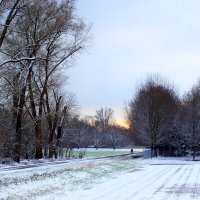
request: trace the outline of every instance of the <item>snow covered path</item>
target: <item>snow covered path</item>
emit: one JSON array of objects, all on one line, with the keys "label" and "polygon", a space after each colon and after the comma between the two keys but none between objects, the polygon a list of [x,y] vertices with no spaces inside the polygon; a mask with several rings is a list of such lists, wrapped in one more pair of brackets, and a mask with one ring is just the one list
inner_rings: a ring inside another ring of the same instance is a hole
[{"label": "snow covered path", "polygon": [[69,198],[75,200],[106,200],[104,199],[113,200],[119,199],[122,200],[176,200],[180,199],[181,200],[200,199],[200,176],[199,178],[200,170],[200,163],[178,163],[170,162],[167,164],[158,162],[157,164],[153,164],[147,165],[141,168],[136,168],[135,170],[131,170],[124,174],[116,178],[95,186],[86,190],[81,191],[68,192],[62,191],[62,195],[55,199],[67,199]]},{"label": "snow covered path", "polygon": [[[104,163],[99,163],[82,166],[71,171],[60,166],[53,170],[63,171],[61,173],[55,176],[44,176],[44,179],[38,178],[24,184],[23,183],[15,185],[8,185],[4,190],[4,198],[0,198],[1,199],[23,199],[46,200],[64,200],[68,199],[75,200],[150,200],[183,200],[200,199],[200,162],[196,162],[176,160],[158,160],[126,160],[111,162],[107,161]],[[50,174],[52,169],[50,166],[44,169]],[[15,191],[18,196],[11,196]],[[24,175],[29,175],[28,169]],[[34,177],[39,172],[34,171]],[[6,192],[11,194],[6,197]],[[40,169],[40,173],[43,174],[43,173]]]}]

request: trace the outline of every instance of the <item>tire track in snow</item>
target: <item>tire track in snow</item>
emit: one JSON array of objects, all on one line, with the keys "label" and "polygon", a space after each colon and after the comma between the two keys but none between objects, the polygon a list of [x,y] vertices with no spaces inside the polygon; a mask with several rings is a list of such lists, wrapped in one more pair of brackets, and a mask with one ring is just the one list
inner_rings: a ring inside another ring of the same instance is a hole
[{"label": "tire track in snow", "polygon": [[[125,200],[156,200],[154,199],[163,200],[180,200],[184,199],[188,200],[195,199],[200,199],[200,194],[197,187],[199,187],[198,181],[200,176],[196,177],[200,170],[199,165],[190,164],[188,165],[184,165],[180,164],[164,165],[157,166],[155,165],[152,167],[148,165],[143,171],[138,172],[134,173],[127,178],[127,181],[123,176],[117,178],[115,182],[111,182],[107,184],[100,185],[97,190],[93,189],[89,190],[81,196],[79,196],[81,200],[106,200],[104,199],[114,200],[118,199]],[[90,197],[90,193],[93,193],[96,192],[94,196]],[[156,191],[158,192],[154,195],[151,195]],[[75,198],[76,200],[79,198]]]},{"label": "tire track in snow", "polygon": [[199,179],[200,169],[199,165],[195,165],[198,167],[198,171],[195,183],[193,186],[192,192],[193,190],[192,195],[192,199],[196,199],[195,195],[196,196],[198,196],[197,191],[198,188],[196,187],[199,185],[198,181]]},{"label": "tire track in snow", "polygon": [[179,165],[179,168],[168,176],[165,180],[162,181],[162,185],[159,187],[158,188],[151,196],[146,199],[152,199],[156,197],[156,195],[157,197],[159,193],[163,191],[162,190],[168,183],[169,185],[169,181],[173,179],[172,178],[176,177],[174,176],[177,175],[178,172],[181,172],[180,167]]},{"label": "tire track in snow", "polygon": [[163,197],[163,200],[172,199],[174,199],[175,193],[173,189],[176,188],[177,188],[178,184],[187,172],[188,171],[189,171],[190,166],[189,166],[185,169],[184,170],[185,165],[181,166],[183,170],[181,171],[183,171],[177,178],[177,175],[174,176],[175,182],[175,184],[173,184],[173,181],[170,187],[169,186],[167,190],[169,191],[165,191],[168,193]]},{"label": "tire track in snow", "polygon": [[182,199],[184,192],[185,189],[188,189],[186,188],[188,180],[192,177],[191,175],[194,170],[194,166],[191,167],[190,165],[190,170],[189,170],[187,175],[185,177],[183,181],[183,184],[180,185],[177,192],[178,192],[178,194],[174,193],[176,196],[175,200],[176,199],[177,200]]},{"label": "tire track in snow", "polygon": [[[152,175],[150,172],[145,178],[145,179],[136,180],[134,176],[134,180],[133,179],[129,180],[127,180],[125,185],[121,185],[121,184],[117,187],[112,188],[112,190],[110,190],[100,195],[95,197],[95,200],[97,200],[106,199],[108,195],[109,197],[112,196],[112,199],[119,199],[120,194],[118,193],[119,191],[123,196],[120,198],[124,199],[124,194],[125,196],[126,192],[121,192],[123,190],[127,191],[126,190],[130,191],[134,188],[133,186],[136,183],[138,185],[143,185],[141,184],[147,180],[151,179],[152,181],[152,182],[159,178],[161,176],[169,170],[170,168],[171,167],[167,166],[163,169],[161,169],[152,179]],[[133,184],[133,180],[134,182],[134,184]]]},{"label": "tire track in snow", "polygon": [[[131,180],[125,185],[124,185],[120,187],[116,190],[112,192],[114,194],[113,199],[118,199],[120,195],[121,194],[122,194],[121,198],[124,199],[133,199],[134,195],[138,194],[141,191],[145,188],[151,185],[157,180],[165,174],[168,174],[171,167],[169,166],[165,166],[164,168],[159,171],[159,172],[155,174],[149,173],[149,176],[145,176],[144,180],[141,176],[141,179],[137,180]],[[137,191],[130,195],[130,193],[132,190]],[[120,192],[120,194],[116,193],[116,191]],[[103,196],[106,197],[106,195]]]},{"label": "tire track in snow", "polygon": [[[173,175],[177,174],[178,173],[182,173],[182,166],[177,166],[176,168],[172,167],[174,168],[170,167],[170,171],[166,172],[166,174],[163,174],[160,176],[155,180],[148,180],[147,184],[143,184],[143,186],[135,192],[130,195],[125,199],[123,200],[130,200],[136,197],[136,195],[142,194],[141,193],[143,190],[143,194],[145,190],[149,190],[147,191],[151,190],[148,188],[153,185],[153,187],[155,186],[155,182],[159,182],[157,183],[160,184],[160,178],[161,178],[167,174],[167,178],[166,176],[165,181],[166,179],[170,179],[172,176]],[[144,199],[142,200],[147,199],[151,200],[154,198],[150,197],[152,198],[147,197],[143,197],[140,199]]]}]

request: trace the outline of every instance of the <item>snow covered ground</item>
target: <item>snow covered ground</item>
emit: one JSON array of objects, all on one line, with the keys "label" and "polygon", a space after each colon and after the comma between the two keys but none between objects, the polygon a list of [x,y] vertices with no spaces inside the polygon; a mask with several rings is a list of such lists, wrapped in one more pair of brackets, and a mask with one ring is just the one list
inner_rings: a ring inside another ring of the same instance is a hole
[{"label": "snow covered ground", "polygon": [[194,162],[186,160],[168,159],[150,159],[146,160],[138,159],[118,159],[107,159],[91,161],[91,160],[79,162],[72,162],[56,165],[42,166],[35,168],[24,169],[12,171],[0,171],[0,199],[2,200],[6,199],[13,200],[21,199],[48,200],[52,199],[59,200],[64,200],[68,199],[75,200],[156,200],[181,200],[200,199],[200,162]]}]

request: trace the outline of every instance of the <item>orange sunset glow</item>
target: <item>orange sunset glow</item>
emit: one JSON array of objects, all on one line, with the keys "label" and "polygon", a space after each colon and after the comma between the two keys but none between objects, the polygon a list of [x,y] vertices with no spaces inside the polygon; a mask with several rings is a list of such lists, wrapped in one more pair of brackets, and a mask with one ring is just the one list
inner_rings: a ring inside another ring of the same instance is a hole
[{"label": "orange sunset glow", "polygon": [[116,122],[116,126],[117,125],[124,128],[129,129],[130,127],[130,126],[126,121],[122,120],[117,120]]}]

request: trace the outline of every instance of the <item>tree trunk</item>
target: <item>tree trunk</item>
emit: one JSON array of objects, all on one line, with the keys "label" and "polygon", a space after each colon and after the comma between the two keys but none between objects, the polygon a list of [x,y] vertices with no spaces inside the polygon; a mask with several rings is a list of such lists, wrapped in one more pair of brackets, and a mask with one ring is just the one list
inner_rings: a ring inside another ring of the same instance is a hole
[{"label": "tree trunk", "polygon": [[64,121],[67,111],[67,106],[65,106],[63,110],[63,112],[60,123],[57,128],[57,141],[56,146],[59,150],[58,151],[60,156],[61,156],[62,150],[62,127],[64,123]]},{"label": "tree trunk", "polygon": [[42,145],[41,130],[41,124],[37,122],[36,126],[35,124],[35,129],[36,143],[35,150],[36,148],[35,159],[39,159],[43,158]]},{"label": "tree trunk", "polygon": [[22,132],[21,131],[22,119],[23,111],[25,103],[25,97],[26,87],[25,85],[22,89],[19,100],[19,104],[17,108],[18,109],[17,113],[16,124],[15,141],[14,150],[13,160],[16,162],[20,162],[21,148],[21,136]]},{"label": "tree trunk", "polygon": [[41,121],[40,117],[36,122],[37,116],[36,107],[35,105],[33,92],[32,83],[32,71],[30,68],[28,76],[28,83],[29,95],[31,108],[32,114],[33,119],[31,120],[34,120],[35,132],[35,140],[36,138],[35,144],[35,148],[36,152],[35,155],[35,159],[39,159],[43,158],[42,147],[42,140],[41,133],[42,135],[41,126]]},{"label": "tree trunk", "polygon": [[57,131],[57,144],[56,142],[58,148],[59,147],[61,146],[62,130],[62,126],[58,126]]},{"label": "tree trunk", "polygon": [[60,108],[61,96],[57,97],[57,96],[54,91],[54,95],[56,103],[55,116],[54,114],[53,126],[51,131],[50,134],[49,144],[50,144],[49,154],[50,158],[54,157],[52,156],[55,155],[55,159],[57,159],[57,150],[56,141],[53,139],[57,139],[56,136],[56,132],[55,132],[57,127],[58,121],[58,115]]},{"label": "tree trunk", "polygon": [[193,154],[192,152],[193,161],[195,161],[196,151],[196,149],[194,145],[193,147]]},{"label": "tree trunk", "polygon": [[192,154],[193,162],[195,160],[196,152],[196,146],[195,148],[196,140],[196,122],[197,121],[193,120],[192,133]]},{"label": "tree trunk", "polygon": [[156,145],[154,148],[154,156],[157,157],[158,157],[158,150]]},{"label": "tree trunk", "polygon": [[46,103],[47,115],[47,119],[49,131],[49,141],[48,139],[49,147],[49,158],[52,158],[54,153],[54,144],[53,146],[54,138],[53,130],[52,119],[51,112],[50,108],[48,95],[48,91],[46,91]]},{"label": "tree trunk", "polygon": [[152,144],[151,146],[151,158],[153,158],[154,154],[154,148]]},{"label": "tree trunk", "polygon": [[21,115],[18,115],[17,117],[16,124],[16,128],[15,139],[14,154],[13,160],[16,162],[20,162],[21,148]]},{"label": "tree trunk", "polygon": [[[52,158],[54,154],[54,152],[55,152],[53,143],[54,141],[54,135],[52,129],[48,130],[50,131],[49,138],[49,158]],[[51,124],[50,122],[49,124]]]}]

